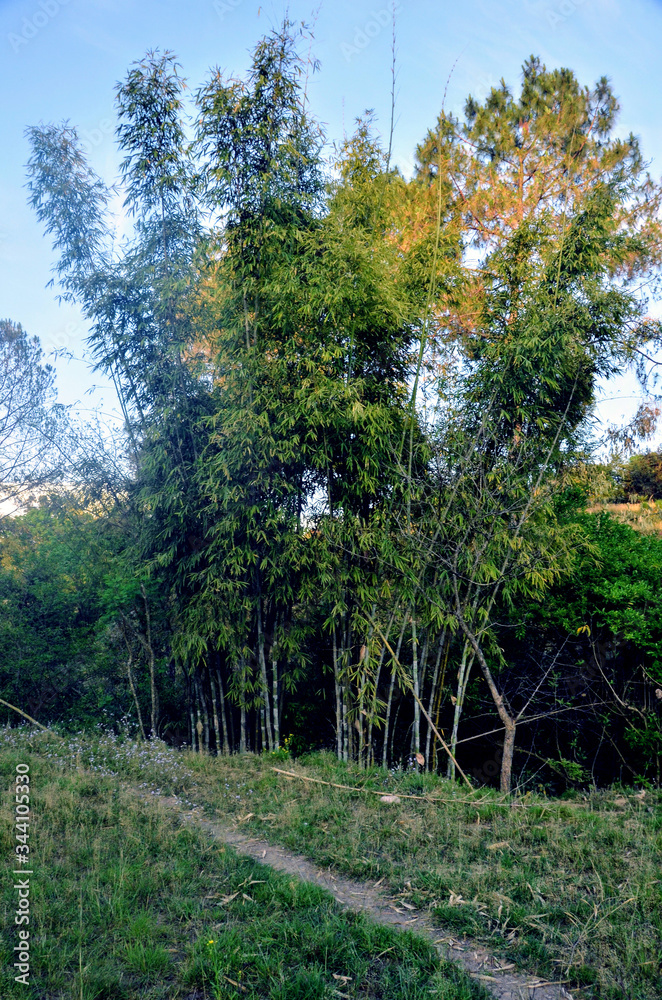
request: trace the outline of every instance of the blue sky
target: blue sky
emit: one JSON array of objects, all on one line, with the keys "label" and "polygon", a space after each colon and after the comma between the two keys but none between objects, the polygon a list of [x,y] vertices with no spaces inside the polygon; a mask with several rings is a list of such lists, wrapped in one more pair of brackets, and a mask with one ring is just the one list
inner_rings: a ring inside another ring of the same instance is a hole
[{"label": "blue sky", "polygon": [[[249,63],[249,52],[261,35],[280,22],[287,8],[292,19],[316,23],[312,54],[321,61],[321,69],[308,84],[312,109],[325,124],[329,141],[338,140],[366,108],[374,109],[386,133],[390,104],[391,25],[389,0],[326,0],[315,14],[319,0],[256,3],[252,0],[191,0],[187,3],[113,0],[0,0],[0,87],[3,95],[0,172],[0,316],[13,319],[40,338],[46,351],[62,346],[82,358],[86,329],[75,307],[57,305],[54,290],[46,288],[53,260],[51,248],[26,203],[24,166],[29,154],[23,130],[30,124],[68,119],[87,140],[92,166],[112,183],[118,163],[113,141],[115,86],[131,64],[151,48],[173,49],[192,88],[203,82],[211,65],[241,75]],[[618,131],[637,133],[654,177],[662,175],[662,134],[659,126],[662,89],[662,2],[655,0],[456,0],[397,0],[397,100],[394,160],[409,174],[416,145],[436,119],[446,92],[446,108],[459,112],[468,93],[481,97],[502,78],[517,87],[522,61],[531,54],[538,54],[548,66],[570,66],[586,85],[607,74],[623,107]],[[116,408],[112,391],[106,386],[89,397],[84,392],[99,379],[83,362],[57,362],[60,401],[88,407],[93,399],[109,412]],[[605,395],[619,398],[602,404],[601,413],[614,421],[636,409],[631,378],[609,385]]]}]

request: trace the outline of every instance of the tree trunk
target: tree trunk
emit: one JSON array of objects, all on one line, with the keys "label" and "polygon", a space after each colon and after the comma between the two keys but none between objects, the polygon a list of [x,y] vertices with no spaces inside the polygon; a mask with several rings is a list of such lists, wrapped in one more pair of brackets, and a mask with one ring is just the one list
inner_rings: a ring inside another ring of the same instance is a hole
[{"label": "tree trunk", "polygon": [[[462,713],[466,689],[472,666],[475,658],[473,652],[469,656],[470,646],[469,642],[465,640],[459,669],[454,710],[454,718],[450,746],[453,756],[455,756],[459,724]],[[455,779],[455,764],[449,756],[447,767],[447,777],[450,781]]]},{"label": "tree trunk", "polygon": [[130,688],[135,704],[142,739],[146,741],[146,736],[136,689],[132,672],[133,652],[124,631],[122,630],[123,635],[127,649],[128,656],[126,666],[127,674]]},{"label": "tree trunk", "polygon": [[411,753],[415,755],[420,752],[420,710],[418,700],[420,698],[419,677],[418,649],[416,619],[416,612],[414,608],[411,618],[412,640],[412,675],[414,696],[414,715],[411,744]]},{"label": "tree trunk", "polygon": [[198,753],[202,754],[204,751],[202,740],[203,726],[201,719],[199,693],[196,676],[194,675],[193,687],[195,696],[196,716],[197,720],[196,723],[197,743]]},{"label": "tree trunk", "polygon": [[209,661],[207,666],[209,678],[211,698],[212,714],[216,753],[218,756],[221,752],[221,733],[218,709],[218,701],[214,676],[214,672]]},{"label": "tree trunk", "polygon": [[226,702],[224,693],[222,677],[220,668],[217,664],[216,675],[220,705],[223,740],[223,754],[230,754],[230,743],[226,710]]},{"label": "tree trunk", "polygon": [[[434,711],[434,707],[439,675],[442,654],[445,643],[446,629],[444,628],[440,635],[428,704],[428,715],[432,718]],[[432,728],[428,723],[426,737],[426,747],[425,752],[426,768],[429,770],[435,770],[434,764],[431,760],[430,755],[430,748],[432,736]],[[433,756],[434,754],[434,745],[433,747]]]},{"label": "tree trunk", "polygon": [[280,708],[279,704],[278,679],[278,664],[275,651],[277,646],[273,641],[271,651],[272,675],[272,701],[273,723],[273,749],[277,751],[280,747],[280,720],[279,716]]},{"label": "tree trunk", "polygon": [[151,631],[151,622],[147,597],[144,585],[141,582],[141,592],[143,599],[145,611],[146,627],[145,645],[148,656],[150,679],[151,707],[151,737],[156,737],[158,732],[158,696],[155,678],[155,657],[152,644]]},{"label": "tree trunk", "polygon": [[239,660],[240,680],[240,753],[245,754],[247,749],[246,730],[246,688],[245,661],[243,656]]},{"label": "tree trunk", "polygon": [[191,736],[191,749],[194,753],[197,749],[196,740],[196,727],[194,711],[194,692],[192,686],[192,677],[187,673],[187,696]]},{"label": "tree trunk", "polygon": [[[369,746],[366,740],[367,716],[368,714],[365,707],[367,686],[369,682],[370,651],[374,629],[371,625],[360,653],[360,666],[358,700],[358,711],[356,725],[358,736],[358,765],[365,767],[369,766]],[[373,604],[371,615],[372,620],[376,609]]]},{"label": "tree trunk", "polygon": [[337,633],[335,623],[333,629],[332,649],[336,710],[336,751],[338,760],[343,760],[343,712],[342,691],[339,667],[337,643]]},{"label": "tree trunk", "polygon": [[437,759],[439,751],[437,748],[441,709],[443,698],[444,682],[450,643],[446,649],[441,680],[439,684],[436,698],[434,726],[432,753],[434,764],[434,770],[437,771]]},{"label": "tree trunk", "polygon": [[261,595],[258,595],[257,606],[258,652],[263,703],[262,722],[262,733],[263,749],[271,750],[273,746],[273,732],[271,726],[271,707],[266,665],[265,648],[265,638],[263,628],[262,601]]},{"label": "tree trunk", "polygon": [[342,711],[343,752],[343,760],[348,763],[351,753],[350,738],[351,736],[349,723],[348,702],[348,696],[347,685],[343,682],[341,685]]},{"label": "tree trunk", "polygon": [[349,720],[348,688],[346,680],[348,662],[347,661],[348,652],[347,643],[347,631],[345,623],[346,616],[344,612],[341,617],[341,642],[339,660],[339,668],[342,714],[342,733],[343,761],[348,762],[351,755],[351,736]]},{"label": "tree trunk", "polygon": [[209,752],[209,717],[203,680],[203,678],[198,668],[195,675],[195,681],[197,689],[199,706],[202,717],[202,744],[205,752]]},{"label": "tree trunk", "polygon": [[374,721],[377,713],[377,703],[380,678],[386,651],[386,647],[382,643],[374,684],[374,694],[368,724],[367,740],[368,752],[368,766],[374,765],[374,755],[372,741],[372,737]]},{"label": "tree trunk", "polygon": [[343,697],[344,719],[345,759],[348,763],[354,756],[354,734],[351,721],[351,688],[348,677],[351,653],[351,633],[350,614],[344,613],[343,618],[342,645],[341,656],[343,667]]},{"label": "tree trunk", "polygon": [[207,701],[204,675],[201,671],[199,682],[200,686],[203,719],[204,731],[204,740],[206,752],[209,753],[211,749],[210,740],[211,725]]},{"label": "tree trunk", "polygon": [[[232,753],[236,752],[237,740],[235,725],[236,718],[233,708],[233,704],[227,696],[224,700],[224,704],[227,710],[228,734],[229,743]],[[223,690],[222,685],[222,676],[219,671],[219,687],[221,691]]]},{"label": "tree trunk", "polygon": [[514,753],[516,734],[516,725],[515,720],[511,720],[510,724],[506,725],[506,731],[504,740],[500,779],[500,789],[502,793],[510,793],[512,782],[512,766]]},{"label": "tree trunk", "polygon": [[460,617],[460,625],[478,660],[481,671],[487,683],[500,719],[504,726],[506,734],[504,741],[503,757],[501,766],[500,789],[502,793],[509,794],[511,789],[512,773],[512,764],[514,752],[516,731],[516,720],[508,711],[503,697],[498,690],[491,672],[476,637],[471,631],[462,617]]},{"label": "tree trunk", "polygon": [[246,709],[243,700],[240,707],[240,753],[245,754],[247,749],[246,730]]},{"label": "tree trunk", "polygon": [[[391,668],[391,677],[386,711],[382,757],[382,767],[386,769],[388,760],[388,740],[394,690],[396,675],[396,665],[392,661]],[[395,653],[395,660],[399,662],[400,653],[409,614],[409,609],[404,616],[403,623]]]}]

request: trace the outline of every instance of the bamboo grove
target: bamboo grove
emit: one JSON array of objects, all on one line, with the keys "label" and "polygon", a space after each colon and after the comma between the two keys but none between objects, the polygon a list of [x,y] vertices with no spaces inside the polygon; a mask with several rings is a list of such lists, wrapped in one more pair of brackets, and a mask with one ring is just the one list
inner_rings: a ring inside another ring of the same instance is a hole
[{"label": "bamboo grove", "polygon": [[[116,89],[124,239],[115,238],[111,189],[88,167],[74,127],[49,125],[31,128],[29,199],[56,251],[55,278],[64,297],[80,304],[90,325],[89,347],[98,368],[112,378],[123,411],[126,456],[119,479],[97,463],[77,493],[5,529],[5,566],[20,566],[25,523],[53,520],[98,572],[98,606],[90,611],[90,633],[104,636],[106,664],[144,735],[172,733],[203,752],[278,751],[293,732],[301,746],[332,746],[339,758],[387,767],[404,758],[455,777],[499,778],[508,792],[521,745],[520,772],[536,758],[554,769],[552,742],[570,774],[578,745],[603,726],[604,755],[634,725],[640,755],[659,764],[659,622],[653,583],[644,602],[649,631],[624,630],[595,594],[617,546],[637,552],[654,577],[660,566],[659,542],[584,511],[596,471],[588,459],[588,429],[599,382],[637,363],[661,338],[641,291],[656,277],[660,261],[659,186],[649,177],[636,138],[617,136],[618,104],[606,79],[583,88],[569,69],[549,70],[533,57],[524,64],[520,93],[500,84],[481,104],[469,96],[461,118],[443,111],[418,148],[411,180],[394,168],[369,113],[332,153],[306,99],[309,64],[299,56],[302,36],[288,23],[258,43],[243,81],[215,71],[191,98],[172,53],[149,52]],[[463,712],[468,700],[475,719],[463,735]]]}]

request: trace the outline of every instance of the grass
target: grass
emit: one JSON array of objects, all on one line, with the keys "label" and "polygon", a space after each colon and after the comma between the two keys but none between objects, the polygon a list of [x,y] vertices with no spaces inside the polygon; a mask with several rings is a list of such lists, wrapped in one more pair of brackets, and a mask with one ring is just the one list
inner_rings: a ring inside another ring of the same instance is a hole
[{"label": "grass", "polygon": [[595,505],[587,509],[589,513],[597,513],[605,511],[612,515],[615,519],[643,533],[662,532],[662,501],[648,500],[643,502],[625,503],[614,503],[608,502]]},{"label": "grass", "polygon": [[591,792],[564,801],[533,795],[508,803],[491,791],[470,794],[439,779],[414,773],[385,775],[383,771],[363,772],[340,765],[329,755],[310,758],[300,773],[375,790],[444,796],[446,802],[403,801],[386,806],[376,796],[352,793],[276,775],[264,760],[205,761],[195,796],[210,812],[237,820],[245,828],[358,878],[384,878],[392,891],[419,909],[429,908],[440,926],[481,939],[519,966],[583,990],[582,996],[613,1000],[651,1000],[662,996],[662,796],[652,791],[637,799],[633,794]]},{"label": "grass", "polygon": [[[43,734],[0,730],[0,769],[5,789],[13,783],[16,763],[29,763],[32,795],[31,968],[30,986],[14,982],[13,962],[15,893],[11,874],[4,881],[1,894],[4,923],[0,993],[4,1000],[156,1000],[161,998],[275,1000],[321,1000],[348,997],[369,1000],[430,1000],[478,1000],[485,995],[481,988],[437,957],[432,947],[418,938],[374,925],[362,915],[343,912],[327,892],[248,860],[196,830],[179,824],[175,814],[157,801],[144,801],[120,781],[120,777],[150,781],[158,774],[161,784],[192,785],[191,771],[213,786],[210,762],[181,757],[159,744],[142,747],[105,737],[92,745],[77,737],[62,744]],[[12,804],[5,795],[0,816],[0,841],[5,858],[10,858],[14,850]]]},{"label": "grass", "polygon": [[[489,789],[471,792],[430,775],[361,770],[339,763],[330,755],[316,755],[294,765],[253,756],[214,758],[168,749],[163,743],[139,744],[106,735],[91,742],[77,736],[60,743],[51,737],[13,730],[6,739],[30,745],[48,765],[70,770],[79,762],[101,776],[179,796],[184,805],[203,805],[206,813],[359,879],[379,879],[409,905],[429,910],[442,927],[483,940],[498,954],[539,975],[568,982],[581,998],[653,1000],[662,996],[662,796],[659,791],[592,791],[558,800],[535,794],[507,801]],[[369,790],[431,796],[431,801],[408,799],[386,806],[377,796],[314,784],[274,773],[273,764],[305,775]]]}]

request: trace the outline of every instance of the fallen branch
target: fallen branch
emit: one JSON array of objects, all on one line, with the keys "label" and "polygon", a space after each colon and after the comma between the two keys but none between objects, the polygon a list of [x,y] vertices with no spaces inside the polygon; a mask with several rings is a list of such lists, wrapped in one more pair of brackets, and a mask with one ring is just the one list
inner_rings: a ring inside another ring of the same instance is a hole
[{"label": "fallen branch", "polygon": [[64,740],[57,733],[40,723],[21,709],[14,706],[0,698],[0,704],[4,705],[14,711],[23,716],[32,723],[44,731],[49,733],[59,739]]},{"label": "fallen branch", "polygon": [[[280,774],[306,781],[340,789],[379,796],[383,796],[391,793],[331,782],[316,778],[272,767],[272,770]],[[475,805],[479,805],[489,800],[487,798],[474,800],[453,798],[449,799],[431,795],[418,795],[396,792],[399,798],[413,799],[433,803],[455,803]]]}]

